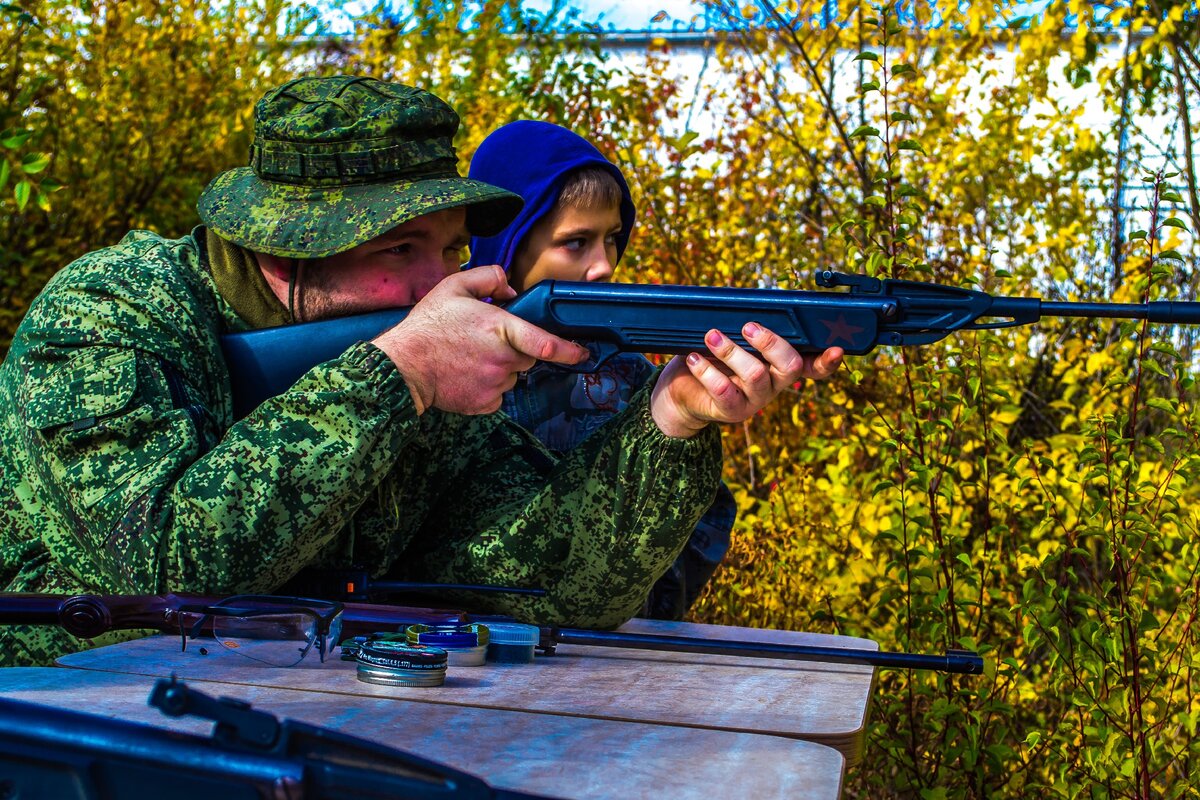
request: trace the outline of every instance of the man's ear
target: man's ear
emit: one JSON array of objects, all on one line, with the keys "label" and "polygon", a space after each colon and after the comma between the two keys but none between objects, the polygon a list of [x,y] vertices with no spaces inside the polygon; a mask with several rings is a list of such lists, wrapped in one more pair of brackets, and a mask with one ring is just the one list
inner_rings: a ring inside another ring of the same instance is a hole
[{"label": "man's ear", "polygon": [[289,286],[293,273],[297,265],[297,259],[280,257],[262,253],[254,253],[256,261],[269,289],[282,304],[288,306]]}]

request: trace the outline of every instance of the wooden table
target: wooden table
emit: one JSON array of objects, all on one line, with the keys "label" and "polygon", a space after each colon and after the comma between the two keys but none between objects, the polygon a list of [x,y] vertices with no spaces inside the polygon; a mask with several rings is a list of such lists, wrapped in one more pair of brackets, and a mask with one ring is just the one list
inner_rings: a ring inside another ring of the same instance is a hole
[{"label": "wooden table", "polygon": [[[65,656],[58,662],[74,670],[0,670],[0,693],[65,707],[85,697],[90,711],[172,727],[206,726],[169,720],[144,706],[153,678],[177,674],[182,680],[220,684],[199,689],[244,699],[269,712],[365,736],[478,775],[494,785],[561,797],[668,796],[838,797],[844,767],[860,759],[873,672],[869,667],[563,645],[554,657],[538,657],[533,664],[450,668],[444,687],[411,689],[358,682],[354,663],[310,657],[292,668],[262,666],[217,646],[180,652],[176,637],[154,637]],[[634,620],[622,630],[675,635],[877,649],[867,640],[812,634]]]}]

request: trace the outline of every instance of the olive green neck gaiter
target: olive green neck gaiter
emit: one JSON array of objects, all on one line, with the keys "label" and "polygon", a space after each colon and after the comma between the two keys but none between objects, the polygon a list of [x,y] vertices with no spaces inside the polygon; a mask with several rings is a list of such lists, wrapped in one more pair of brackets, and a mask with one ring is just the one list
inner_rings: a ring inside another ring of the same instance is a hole
[{"label": "olive green neck gaiter", "polygon": [[273,294],[260,269],[253,253],[216,235],[210,230],[206,230],[206,243],[210,270],[218,291],[240,317],[255,329],[285,325],[293,322],[286,306]]}]

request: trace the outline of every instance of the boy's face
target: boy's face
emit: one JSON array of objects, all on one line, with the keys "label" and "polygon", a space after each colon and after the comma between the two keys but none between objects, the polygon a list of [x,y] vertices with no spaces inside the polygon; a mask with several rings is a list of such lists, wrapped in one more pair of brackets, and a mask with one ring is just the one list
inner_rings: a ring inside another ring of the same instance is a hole
[{"label": "boy's face", "polygon": [[509,270],[509,283],[520,292],[545,279],[577,281],[607,281],[611,279],[617,260],[617,237],[622,227],[618,206],[585,208],[561,205],[534,225],[523,242]]}]

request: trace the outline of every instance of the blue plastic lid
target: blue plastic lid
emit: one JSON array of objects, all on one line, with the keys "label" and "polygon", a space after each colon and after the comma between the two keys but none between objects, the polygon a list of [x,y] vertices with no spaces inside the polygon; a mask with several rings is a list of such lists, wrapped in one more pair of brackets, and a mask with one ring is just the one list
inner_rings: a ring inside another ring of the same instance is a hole
[{"label": "blue plastic lid", "polygon": [[472,632],[457,633],[453,632],[431,631],[417,634],[419,644],[431,645],[447,649],[453,649],[472,648],[478,646],[478,635]]},{"label": "blue plastic lid", "polygon": [[488,622],[487,626],[489,630],[490,644],[505,645],[525,645],[532,646],[537,645],[540,639],[540,630],[537,626],[518,623]]}]

